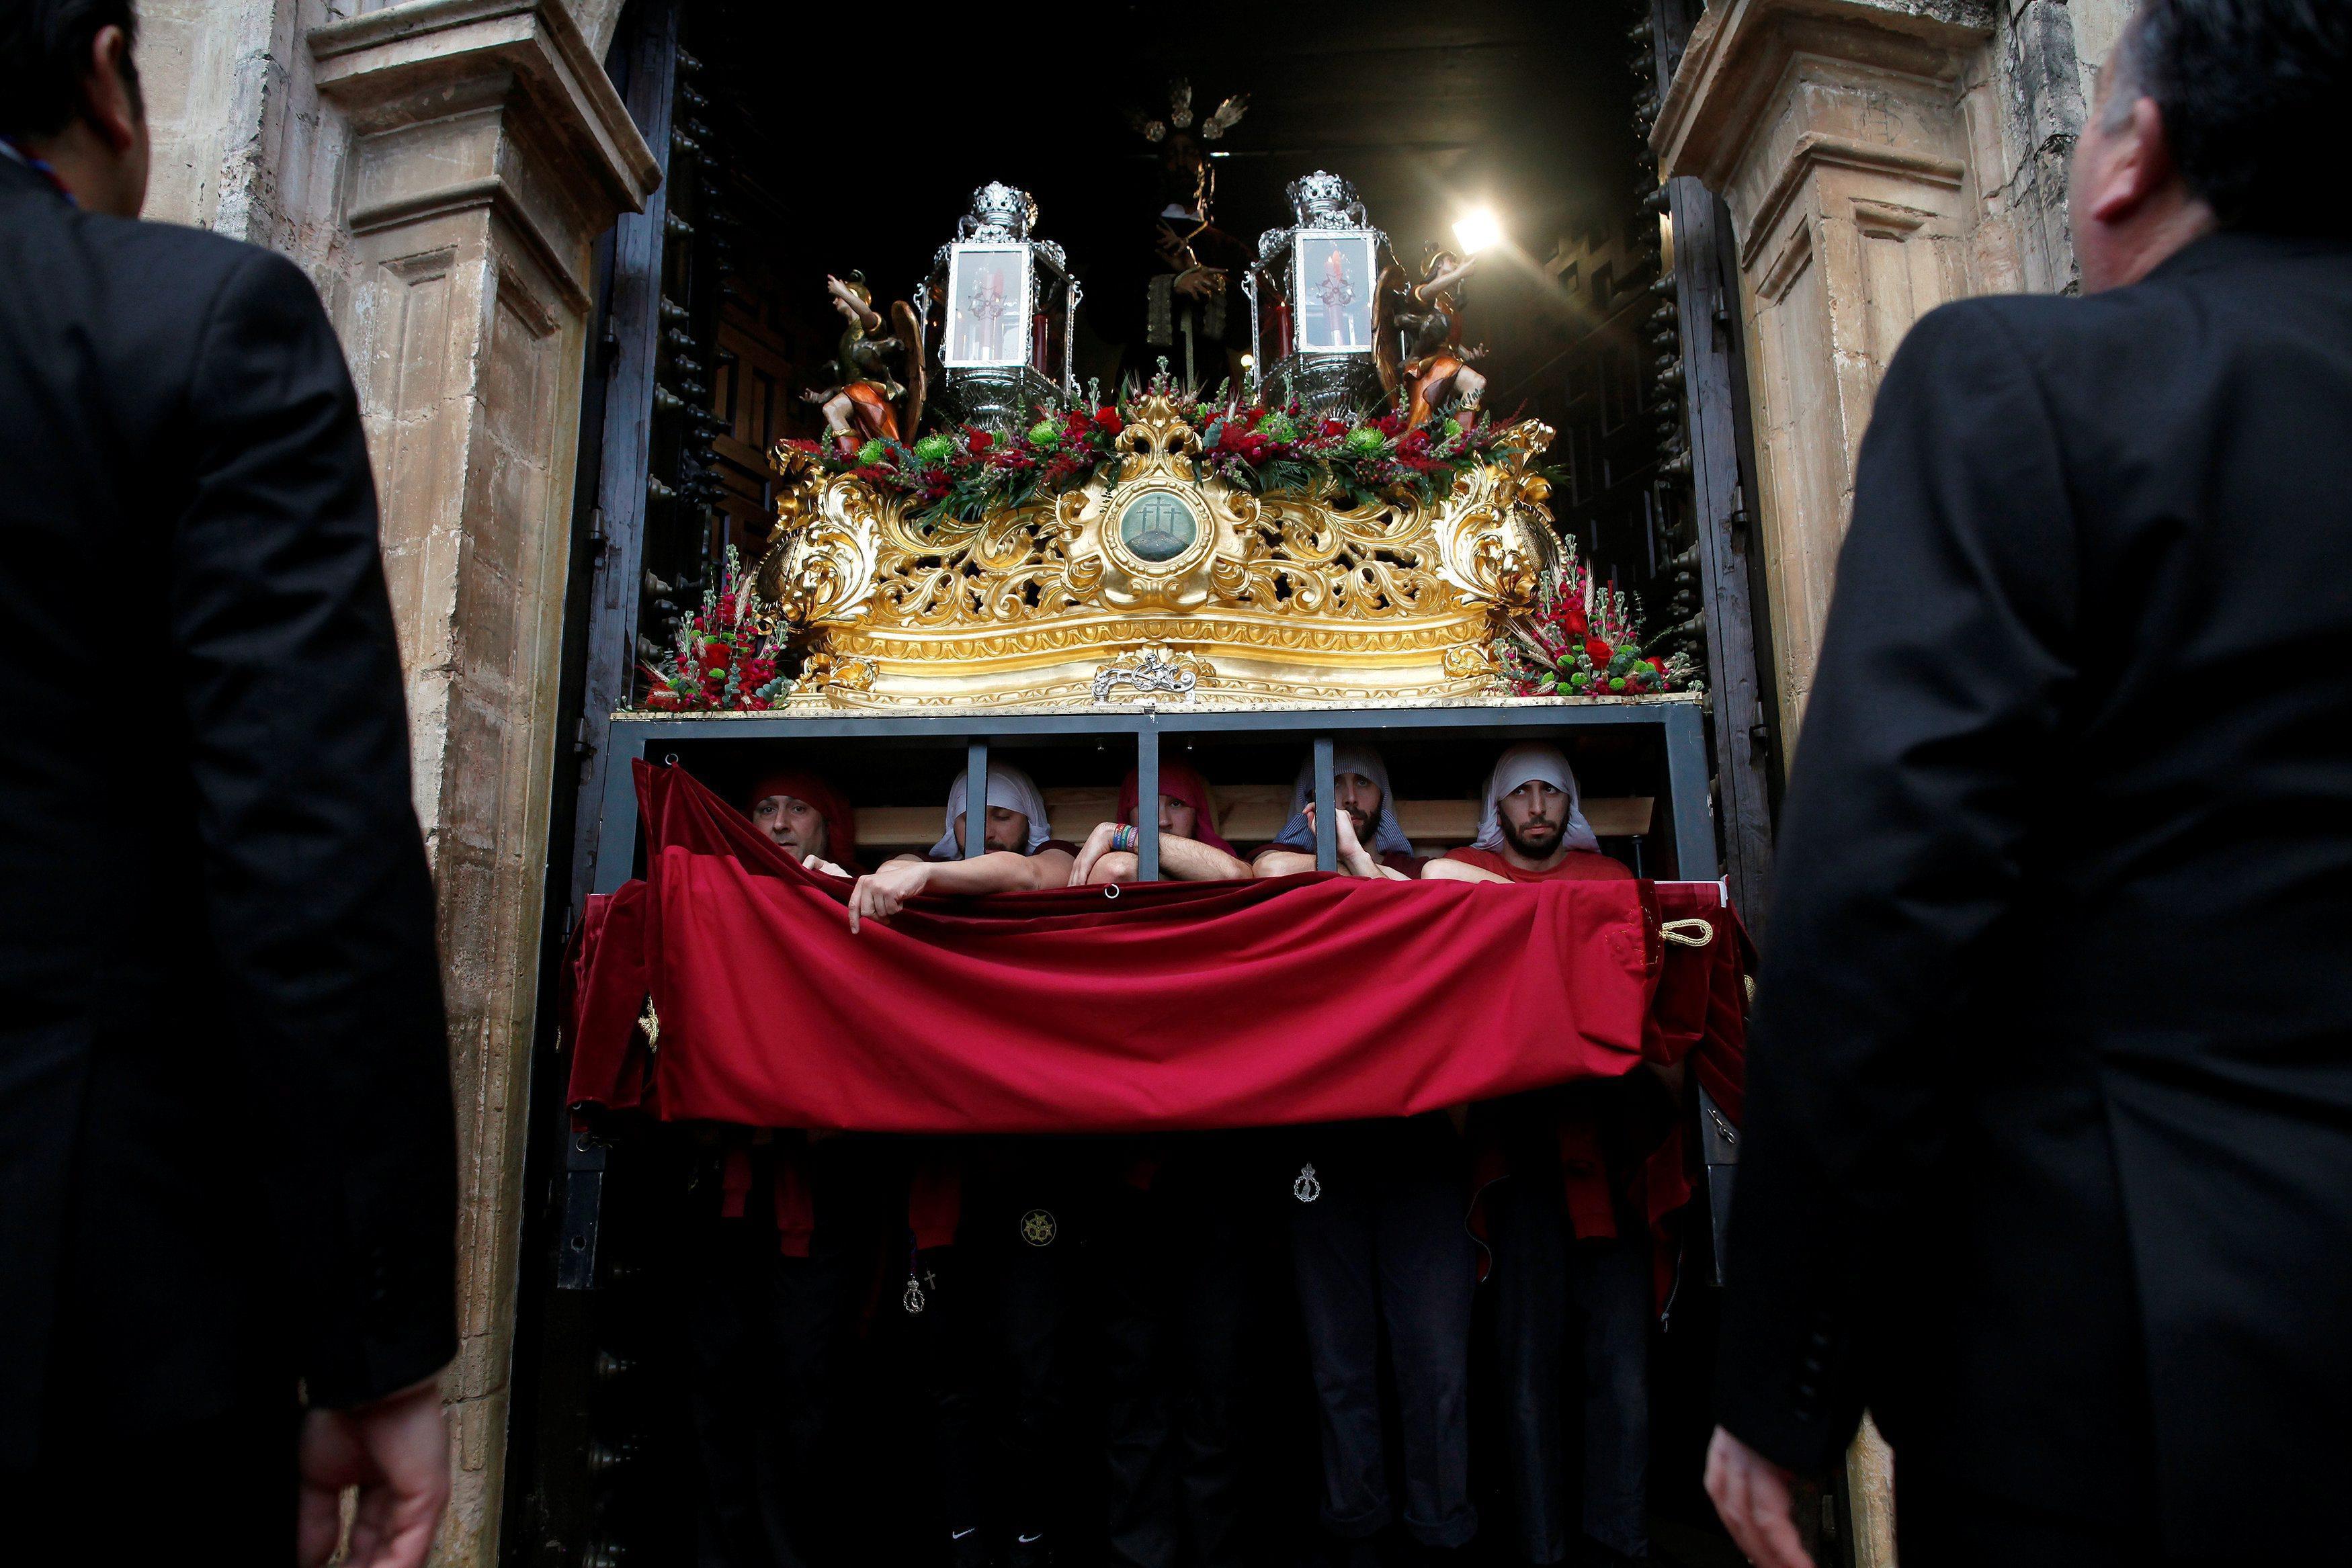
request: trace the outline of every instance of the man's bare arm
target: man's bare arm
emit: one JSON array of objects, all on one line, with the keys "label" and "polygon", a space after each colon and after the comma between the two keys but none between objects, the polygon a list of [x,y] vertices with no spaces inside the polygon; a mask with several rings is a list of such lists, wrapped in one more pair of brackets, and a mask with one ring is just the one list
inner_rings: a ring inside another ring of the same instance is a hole
[{"label": "man's bare arm", "polygon": [[1507,883],[1510,879],[1484,868],[1472,865],[1464,862],[1440,857],[1424,863],[1421,874],[1423,880],[1451,880],[1463,882]]},{"label": "man's bare arm", "polygon": [[856,933],[865,920],[887,921],[900,912],[906,899],[923,894],[980,894],[1066,885],[1073,862],[1068,851],[1049,848],[1029,857],[998,850],[971,859],[930,862],[907,854],[893,858],[875,873],[858,879],[848,900],[851,931]]},{"label": "man's bare arm", "polygon": [[[1362,879],[1412,880],[1410,876],[1381,862],[1359,841],[1351,818],[1342,811],[1338,818],[1337,868],[1340,873]],[[1252,874],[1262,879],[1317,870],[1313,853],[1270,848],[1260,852],[1252,866]],[[1315,808],[1310,802],[1304,813],[1310,831],[1315,825]]]},{"label": "man's bare arm", "polygon": [[[1178,881],[1246,880],[1254,874],[1252,866],[1234,856],[1192,839],[1165,834],[1160,839],[1161,879]],[[1091,885],[1133,882],[1139,879],[1139,857],[1135,852],[1106,851],[1087,865],[1082,861],[1086,873],[1084,880]],[[1311,856],[1307,869],[1312,869]]]},{"label": "man's bare arm", "polygon": [[1312,853],[1276,848],[1260,852],[1252,863],[1251,875],[1260,878],[1271,878],[1317,870],[1315,857]]},{"label": "man's bare arm", "polygon": [[1165,879],[1189,881],[1246,879],[1253,874],[1251,866],[1235,856],[1193,839],[1171,834],[1161,834],[1159,841],[1161,876]]},{"label": "man's bare arm", "polygon": [[921,891],[930,894],[980,894],[1066,885],[1073,862],[1068,852],[1052,848],[1029,856],[1004,851],[992,851],[973,858],[928,863],[928,878]]}]

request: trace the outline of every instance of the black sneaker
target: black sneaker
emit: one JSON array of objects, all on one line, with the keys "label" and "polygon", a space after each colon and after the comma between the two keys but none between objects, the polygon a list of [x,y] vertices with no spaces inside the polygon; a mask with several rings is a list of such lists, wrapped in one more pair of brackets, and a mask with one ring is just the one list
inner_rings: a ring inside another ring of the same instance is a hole
[{"label": "black sneaker", "polygon": [[992,1568],[993,1560],[984,1531],[976,1528],[959,1533],[950,1533],[949,1562],[950,1568]]},{"label": "black sneaker", "polygon": [[1007,1568],[1051,1568],[1053,1553],[1046,1537],[1042,1532],[1033,1535],[1016,1536],[1009,1550],[1006,1559]]}]

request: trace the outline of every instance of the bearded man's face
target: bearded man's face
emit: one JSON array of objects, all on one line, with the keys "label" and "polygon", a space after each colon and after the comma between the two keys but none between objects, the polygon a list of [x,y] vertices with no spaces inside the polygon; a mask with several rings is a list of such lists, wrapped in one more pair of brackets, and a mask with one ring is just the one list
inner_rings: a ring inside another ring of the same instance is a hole
[{"label": "bearded man's face", "polygon": [[1369,846],[1382,804],[1381,791],[1374,781],[1354,773],[1339,773],[1334,779],[1335,803],[1351,818],[1360,843]]},{"label": "bearded man's face", "polygon": [[1537,779],[1520,785],[1503,798],[1498,806],[1499,823],[1506,841],[1520,854],[1535,861],[1547,858],[1559,849],[1569,812],[1569,795],[1546,780]]}]

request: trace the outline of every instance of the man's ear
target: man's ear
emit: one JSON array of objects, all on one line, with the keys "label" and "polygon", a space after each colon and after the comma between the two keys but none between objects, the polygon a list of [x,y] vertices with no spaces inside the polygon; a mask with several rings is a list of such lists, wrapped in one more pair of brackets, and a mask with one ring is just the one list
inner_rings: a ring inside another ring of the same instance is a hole
[{"label": "man's ear", "polygon": [[2177,171],[2158,103],[2143,95],[2135,99],[2126,124],[2106,139],[2112,150],[2096,177],[2088,209],[2090,215],[2111,226],[2128,220],[2158,192],[2172,183]]},{"label": "man's ear", "polygon": [[128,152],[136,141],[142,114],[129,79],[129,39],[121,26],[110,26],[100,30],[92,39],[90,63],[82,83],[84,118],[113,154]]}]

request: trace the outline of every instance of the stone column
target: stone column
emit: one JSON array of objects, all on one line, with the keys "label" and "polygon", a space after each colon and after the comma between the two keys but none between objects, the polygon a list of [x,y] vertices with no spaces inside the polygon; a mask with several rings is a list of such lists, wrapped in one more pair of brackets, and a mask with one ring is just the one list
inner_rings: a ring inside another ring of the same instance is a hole
[{"label": "stone column", "polygon": [[2064,170],[2084,115],[2084,69],[2069,7],[2053,0],[1718,0],[1699,21],[1663,103],[1654,134],[1663,175],[1695,175],[1725,196],[1737,229],[1760,494],[1757,498],[1769,580],[1781,720],[1791,741],[1804,704],[1850,502],[1855,457],[1880,377],[1910,324],[1937,303],[1974,292],[2072,288],[2077,277],[2065,218]]},{"label": "stone column", "polygon": [[592,314],[592,243],[619,211],[639,209],[658,170],[570,14],[553,0],[410,0],[311,28],[306,35],[318,92],[351,127],[336,217],[350,257],[334,305],[362,398],[382,498],[384,556],[407,678],[418,809],[436,872],[461,1129],[460,1356],[446,1380],[457,1452],[457,1492],[439,1551],[442,1563],[489,1563],[497,1544],[527,1098],[551,793],[559,737],[554,732],[583,361]]},{"label": "stone column", "polygon": [[1983,87],[1970,78],[1994,33],[1989,6],[1969,0],[1927,7],[1885,0],[1728,0],[1709,8],[1697,26],[1663,104],[1655,133],[1663,175],[1694,175],[1724,195],[1735,220],[1748,352],[1761,523],[1783,732],[1793,737],[1811,679],[1850,502],[1854,460],[1872,400],[1887,361],[1911,323],[1933,306],[1972,290],[1969,243],[1981,204],[1978,132]]}]

